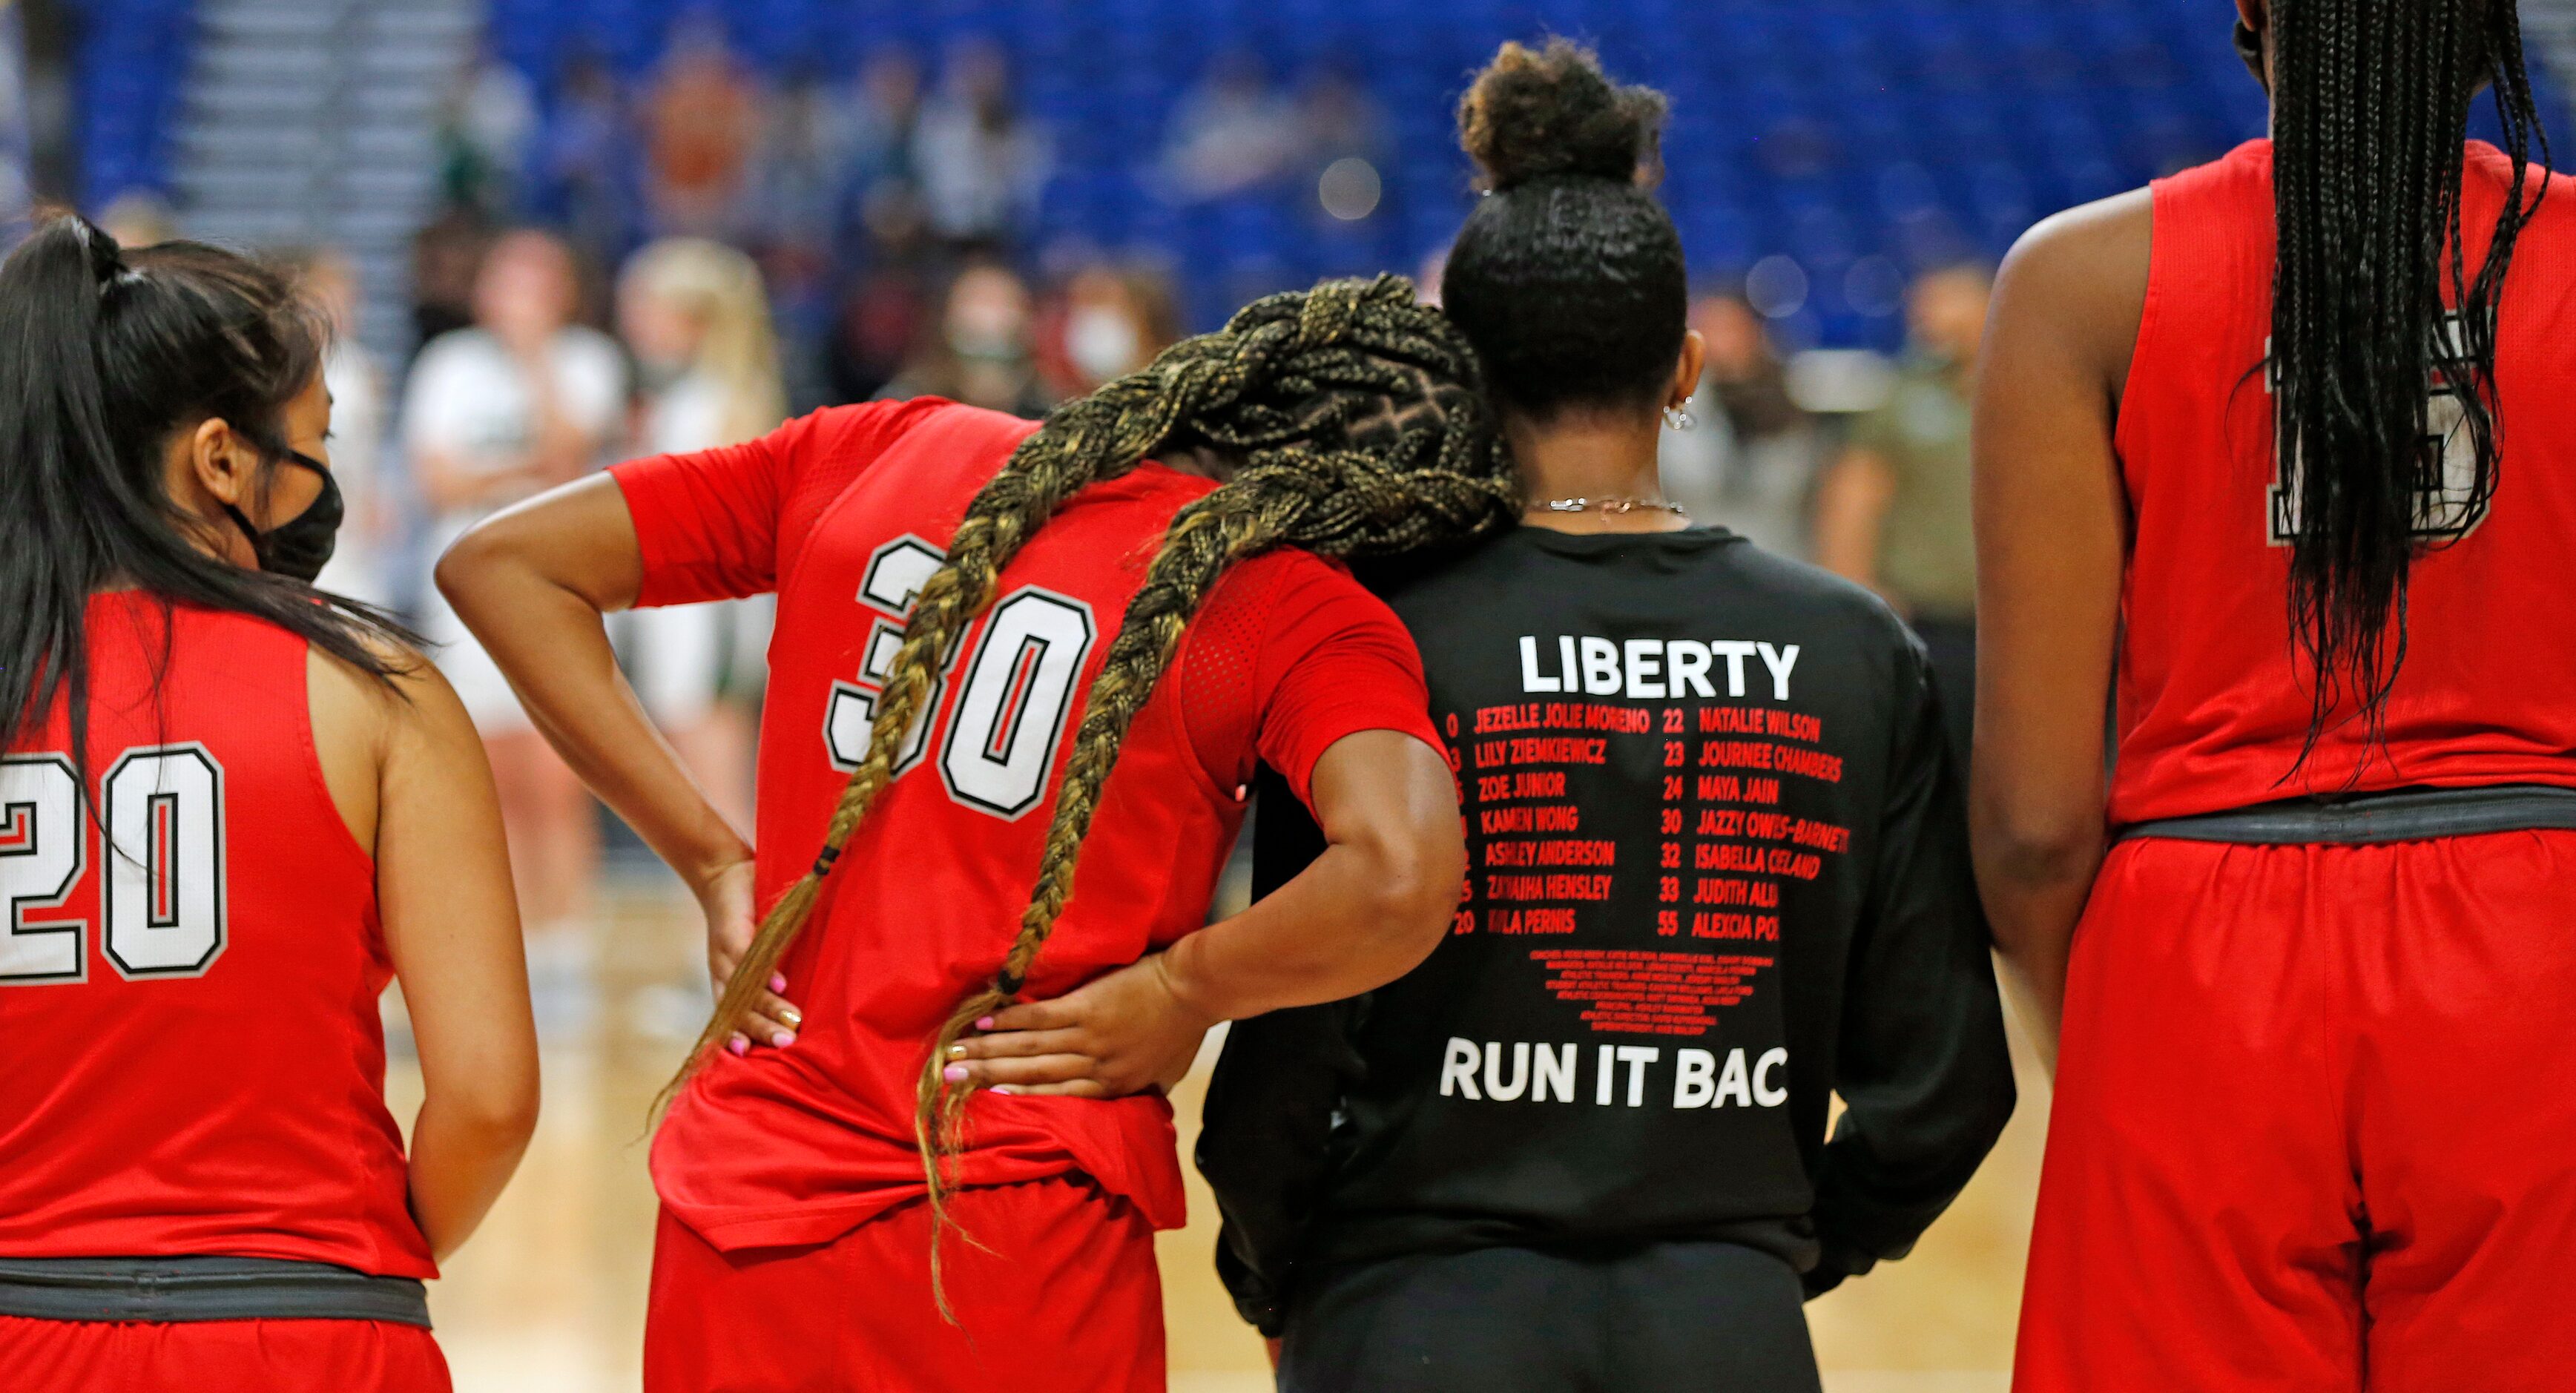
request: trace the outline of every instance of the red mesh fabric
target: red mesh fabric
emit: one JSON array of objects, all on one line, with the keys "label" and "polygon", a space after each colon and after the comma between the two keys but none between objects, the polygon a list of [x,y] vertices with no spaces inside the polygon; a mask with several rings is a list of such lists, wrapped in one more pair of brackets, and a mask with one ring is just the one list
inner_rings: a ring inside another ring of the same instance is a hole
[{"label": "red mesh fabric", "polygon": [[1227,791],[1248,783],[1256,759],[1271,764],[1304,799],[1316,763],[1331,744],[1356,731],[1382,729],[1408,733],[1439,747],[1427,710],[1427,693],[1412,639],[1395,615],[1340,567],[1300,551],[1268,553],[1243,564],[1222,578],[1191,624],[1172,677],[1185,726],[1209,780]]}]

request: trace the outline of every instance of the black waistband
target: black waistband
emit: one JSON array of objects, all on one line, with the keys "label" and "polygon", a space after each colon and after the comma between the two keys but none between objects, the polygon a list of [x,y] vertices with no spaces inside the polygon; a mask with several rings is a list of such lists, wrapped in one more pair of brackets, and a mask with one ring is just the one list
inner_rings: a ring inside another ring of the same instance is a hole
[{"label": "black waistband", "polygon": [[2192,817],[2143,822],[2120,829],[2119,842],[2148,838],[2258,845],[2334,844],[2362,845],[2529,830],[2576,830],[2576,789],[2534,784],[2452,789],[2404,789],[2329,802],[2305,799],[2267,804]]},{"label": "black waistband", "polygon": [[430,1328],[424,1284],[416,1279],[370,1275],[324,1263],[211,1256],[169,1256],[136,1258],[0,1258],[0,1314],[39,1319],[105,1322],[185,1322],[256,1319],[334,1319],[380,1321]]}]

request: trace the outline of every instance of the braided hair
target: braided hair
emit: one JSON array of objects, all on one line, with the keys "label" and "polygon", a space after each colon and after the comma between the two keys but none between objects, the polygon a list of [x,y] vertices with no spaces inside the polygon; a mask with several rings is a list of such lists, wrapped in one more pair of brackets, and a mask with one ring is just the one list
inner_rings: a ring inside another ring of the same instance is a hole
[{"label": "braided hair", "polygon": [[815,866],[769,910],[673,1088],[685,1082],[748,1008],[806,922],[832,864],[893,776],[899,750],[930,695],[941,659],[994,598],[1000,573],[1031,535],[1083,487],[1123,476],[1154,452],[1205,446],[1241,462],[1232,478],[1175,515],[1090,688],[1054,808],[1036,884],[1015,936],[988,986],[957,1005],[931,1045],[920,1077],[916,1129],[937,1227],[945,1222],[946,1162],[958,1148],[966,1091],[940,1076],[946,1050],[978,1019],[1016,1001],[1071,892],[1081,849],[1128,728],[1173,660],[1191,617],[1228,568],[1263,551],[1291,545],[1333,558],[1385,554],[1468,538],[1516,519],[1520,506],[1513,468],[1488,415],[1475,356],[1442,312],[1419,304],[1409,281],[1386,275],[1270,296],[1241,310],[1223,331],[1178,342],[1143,369],[1058,408],[969,502],[940,569],[923,585],[873,718],[870,752],[844,788]]},{"label": "braided hair", "polygon": [[[2333,712],[2349,699],[2376,736],[2406,650],[2406,595],[2414,556],[2483,514],[2496,489],[2501,435],[2495,376],[2497,308],[2519,236],[2538,204],[2525,196],[2534,142],[2548,154],[2524,60],[2515,0],[2270,0],[2277,253],[2270,362],[2283,481],[2273,531],[2290,549],[2289,609],[2296,644],[2314,670],[2311,723],[2300,764],[2313,754]],[[2472,97],[2491,85],[2512,166],[2512,183],[2483,263],[2470,274],[2462,232],[2463,141]],[[2445,491],[2447,442],[2426,443],[2449,430],[2463,431],[2474,456],[2464,488]],[[2427,384],[2458,405],[2457,426],[2435,420]],[[2259,58],[2259,36],[2240,31],[2238,47]]]}]

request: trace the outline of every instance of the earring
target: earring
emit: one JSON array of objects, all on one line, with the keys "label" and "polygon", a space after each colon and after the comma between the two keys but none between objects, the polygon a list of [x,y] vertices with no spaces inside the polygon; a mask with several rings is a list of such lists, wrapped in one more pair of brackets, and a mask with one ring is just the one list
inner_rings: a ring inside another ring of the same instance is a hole
[{"label": "earring", "polygon": [[1684,404],[1676,406],[1667,406],[1663,411],[1663,419],[1667,428],[1676,431],[1686,431],[1694,428],[1697,424],[1697,418],[1686,409],[1688,402],[1687,398]]}]

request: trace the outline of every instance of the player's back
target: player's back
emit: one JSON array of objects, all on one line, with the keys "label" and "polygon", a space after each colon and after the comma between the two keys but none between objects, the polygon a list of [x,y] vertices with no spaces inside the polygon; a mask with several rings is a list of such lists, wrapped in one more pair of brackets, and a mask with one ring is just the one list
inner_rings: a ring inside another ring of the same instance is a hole
[{"label": "player's back", "polygon": [[[2338,711],[2304,767],[2297,766],[2310,726],[2312,685],[2288,628],[2288,542],[2299,524],[2276,462],[2274,410],[2263,367],[2271,323],[2275,236],[2270,143],[2260,141],[2155,186],[2151,278],[2116,437],[2133,517],[2117,690],[2120,743],[2111,809],[2115,823],[2188,816],[2310,794],[2521,783],[2576,786],[2576,613],[2554,579],[2576,536],[2576,412],[2565,396],[2576,362],[2576,188],[2554,179],[2522,235],[2503,294],[2495,338],[2502,455],[2492,502],[2472,510],[2465,487],[2472,455],[2455,404],[2434,393],[2432,426],[2445,434],[2443,478],[2417,504],[2423,538],[2407,599],[2406,659],[2386,708],[2382,749],[2348,705]],[[2483,258],[2512,174],[2509,161],[2491,146],[2469,145],[2460,220],[2472,268]]]},{"label": "player's back", "polygon": [[[1149,461],[1077,492],[1000,569],[988,607],[958,638],[888,784],[837,859],[811,922],[782,965],[804,1022],[791,1048],[712,1058],[677,1101],[655,1144],[654,1171],[665,1203],[720,1247],[820,1242],[922,1191],[912,1112],[926,1046],[952,1008],[992,979],[1031,899],[1074,731],[1124,616],[1176,514],[1217,485]],[[752,445],[619,467],[644,562],[643,603],[662,604],[776,588],[778,615],[763,713],[756,897],[765,907],[810,867],[849,774],[869,752],[871,723],[919,590],[941,566],[968,504],[1037,423],[930,400],[823,411]],[[1327,744],[1358,729],[1429,731],[1413,647],[1390,612],[1333,564],[1286,550],[1247,559],[1219,580],[1191,621],[1177,658],[1120,742],[1067,904],[1027,983],[1030,998],[1051,998],[1199,928],[1241,820],[1255,753],[1302,783]],[[1169,1105],[1152,1093],[1105,1101],[978,1094],[959,1175],[966,1184],[1008,1183],[1078,1170],[1167,1225],[1180,1222]]]},{"label": "player's back", "polygon": [[432,1276],[432,1259],[409,1210],[402,1138],[382,1099],[384,1051],[377,1001],[391,974],[377,916],[372,857],[354,840],[324,784],[307,707],[307,644],[281,628],[240,615],[164,606],[137,591],[95,596],[87,620],[90,683],[86,749],[75,752],[62,702],[0,758],[0,888],[10,915],[0,947],[0,1039],[8,1040],[9,1068],[0,1072],[0,1257],[214,1255],[318,1261],[389,1276]]}]

